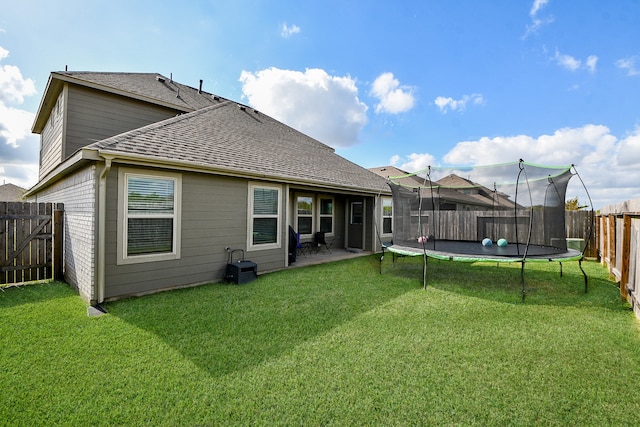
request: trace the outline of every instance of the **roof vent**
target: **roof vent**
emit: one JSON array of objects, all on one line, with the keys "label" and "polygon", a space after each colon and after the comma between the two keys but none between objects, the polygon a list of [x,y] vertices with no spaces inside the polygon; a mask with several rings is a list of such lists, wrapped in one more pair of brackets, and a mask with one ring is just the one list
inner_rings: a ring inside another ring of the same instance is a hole
[{"label": "roof vent", "polygon": [[245,106],[241,105],[239,105],[239,109],[242,111],[245,111],[246,110]]},{"label": "roof vent", "polygon": [[220,97],[215,95],[213,95],[213,99],[217,101],[221,100],[220,99]]},{"label": "roof vent", "polygon": [[165,78],[159,75],[157,75],[156,78],[156,80],[163,83],[164,81],[165,83]]},{"label": "roof vent", "polygon": [[202,89],[203,81],[201,78],[199,81],[199,88],[198,93],[200,94],[202,93]]}]

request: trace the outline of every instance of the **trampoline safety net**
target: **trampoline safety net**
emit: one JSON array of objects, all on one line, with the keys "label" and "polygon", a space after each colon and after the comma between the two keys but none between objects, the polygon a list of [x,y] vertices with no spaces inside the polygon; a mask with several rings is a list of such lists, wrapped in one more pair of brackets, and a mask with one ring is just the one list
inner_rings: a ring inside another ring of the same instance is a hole
[{"label": "trampoline safety net", "polygon": [[459,167],[430,167],[414,173],[388,178],[393,196],[393,247],[463,254],[475,259],[495,256],[516,258],[533,257],[547,258],[567,253],[565,218],[565,204],[567,184],[573,175],[571,166],[544,166],[521,161],[487,166]]}]

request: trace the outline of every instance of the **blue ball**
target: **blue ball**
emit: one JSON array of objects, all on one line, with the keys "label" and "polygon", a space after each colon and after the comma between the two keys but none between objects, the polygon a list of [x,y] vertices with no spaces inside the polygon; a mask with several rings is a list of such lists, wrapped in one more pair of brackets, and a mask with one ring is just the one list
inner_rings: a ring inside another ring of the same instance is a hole
[{"label": "blue ball", "polygon": [[488,238],[484,238],[482,241],[482,245],[488,247],[492,246],[492,240]]},{"label": "blue ball", "polygon": [[506,247],[508,245],[508,241],[506,239],[502,238],[500,239],[499,239],[497,243],[499,247]]}]

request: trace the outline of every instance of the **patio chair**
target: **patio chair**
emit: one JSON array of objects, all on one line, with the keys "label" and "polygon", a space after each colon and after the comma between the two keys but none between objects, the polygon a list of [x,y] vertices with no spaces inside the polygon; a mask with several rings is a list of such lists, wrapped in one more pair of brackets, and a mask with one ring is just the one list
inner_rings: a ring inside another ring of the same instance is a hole
[{"label": "patio chair", "polygon": [[289,259],[289,263],[294,263],[298,255],[305,255],[305,253],[310,253],[310,247],[311,243],[307,242],[301,242],[300,233],[296,232],[293,227],[289,226],[289,241],[288,245]]},{"label": "patio chair", "polygon": [[305,255],[306,252],[310,252],[310,249],[308,243],[302,243],[300,237],[300,232],[296,233],[297,245],[296,244],[297,253],[301,255]]},{"label": "patio chair", "polygon": [[333,239],[328,243],[325,238],[325,233],[323,232],[316,232],[314,235],[314,245],[316,249],[316,252],[320,251],[323,247],[330,253],[332,253],[330,249],[333,243]]}]

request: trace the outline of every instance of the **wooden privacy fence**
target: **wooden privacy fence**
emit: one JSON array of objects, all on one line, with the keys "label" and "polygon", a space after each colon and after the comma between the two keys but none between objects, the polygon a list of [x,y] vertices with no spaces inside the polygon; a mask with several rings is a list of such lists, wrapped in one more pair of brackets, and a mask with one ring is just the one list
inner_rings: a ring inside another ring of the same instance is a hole
[{"label": "wooden privacy fence", "polygon": [[[528,234],[531,210],[522,210],[517,212],[517,227],[520,237],[516,239],[516,227],[514,227],[514,211],[438,211],[434,213],[434,223],[432,227],[438,228],[436,233],[431,227],[428,231],[438,235],[440,239],[479,241],[486,237],[490,237],[495,239],[504,238],[511,242],[519,241],[524,243]],[[565,235],[567,239],[567,245],[573,249],[581,250],[586,246],[584,256],[590,258],[597,258],[596,237],[593,211],[565,211]],[[552,228],[553,224],[545,224],[545,219],[542,211],[534,211],[532,238],[531,244],[552,245],[555,239],[551,236],[545,236],[545,227]],[[412,216],[411,223],[406,225],[410,231],[418,228],[418,215]],[[422,215],[423,223],[430,224],[431,211]]]},{"label": "wooden privacy fence", "polygon": [[0,285],[52,279],[58,279],[62,278],[63,216],[63,204],[10,202],[0,202]]},{"label": "wooden privacy fence", "polygon": [[601,210],[597,218],[597,242],[602,264],[607,266],[608,270],[615,278],[619,285],[621,297],[630,302],[636,315],[640,318],[640,273],[638,269],[640,265],[640,198],[619,204],[607,206]]}]

